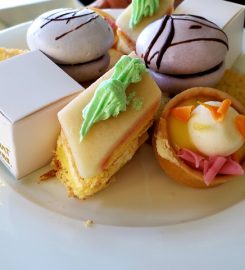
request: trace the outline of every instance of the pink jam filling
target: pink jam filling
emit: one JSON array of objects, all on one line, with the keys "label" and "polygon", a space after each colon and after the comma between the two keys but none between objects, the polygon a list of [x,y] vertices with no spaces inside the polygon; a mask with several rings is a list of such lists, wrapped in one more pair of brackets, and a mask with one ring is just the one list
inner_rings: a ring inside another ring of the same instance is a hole
[{"label": "pink jam filling", "polygon": [[177,152],[178,157],[179,157],[184,161],[194,168],[203,172],[204,177],[204,181],[207,186],[209,186],[217,175],[219,174],[224,175],[229,175],[240,176],[244,174],[244,171],[240,164],[232,159],[231,156],[226,157],[220,156],[208,157],[204,157],[190,150],[186,149],[182,149]]}]

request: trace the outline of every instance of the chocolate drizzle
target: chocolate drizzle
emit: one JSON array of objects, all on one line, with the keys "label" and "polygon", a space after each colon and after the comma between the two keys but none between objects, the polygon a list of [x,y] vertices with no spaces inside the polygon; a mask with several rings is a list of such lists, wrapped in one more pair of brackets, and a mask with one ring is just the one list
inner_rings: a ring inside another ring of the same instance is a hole
[{"label": "chocolate drizzle", "polygon": [[80,28],[94,20],[98,18],[100,16],[95,12],[91,12],[84,14],[80,14],[81,10],[72,10],[65,12],[63,10],[51,14],[47,17],[43,19],[48,21],[44,23],[44,24],[39,27],[42,28],[52,22],[62,21],[66,21],[66,25],[67,24],[72,20],[79,18],[88,16],[92,15],[96,15],[72,29],[56,37],[55,40],[59,40],[59,39],[76,30]]},{"label": "chocolate drizzle", "polygon": [[79,25],[73,29],[70,29],[72,30],[66,32],[61,35],[56,37],[55,40],[57,40],[74,31],[80,28],[94,20],[98,18],[100,16],[98,15],[96,16],[91,18],[85,22]]},{"label": "chocolate drizzle", "polygon": [[[158,39],[162,33],[165,28],[166,25],[168,21],[169,17],[168,15],[164,16],[160,27],[158,31],[152,40],[149,46],[146,51],[144,58],[144,60],[147,68],[149,63],[150,65],[150,63],[152,59],[152,57],[149,62],[148,59],[149,55],[151,51],[151,50]],[[154,55],[155,57],[155,54]]]},{"label": "chocolate drizzle", "polygon": [[172,15],[175,17],[176,20],[176,17],[182,17],[187,16],[192,17],[198,19],[204,20],[217,26],[216,24],[205,18],[201,16],[190,14],[176,14]]},{"label": "chocolate drizzle", "polygon": [[191,29],[201,29],[203,27],[200,25],[192,25],[188,28]]},{"label": "chocolate drizzle", "polygon": [[[182,44],[187,43],[189,43],[197,41],[209,41],[218,42],[224,45],[228,49],[229,49],[228,44],[227,42],[221,39],[217,38],[202,38],[190,39],[173,43],[172,42],[174,38],[175,32],[175,28],[174,21],[177,20],[186,21],[190,21],[196,23],[195,25],[191,25],[188,29],[199,29],[203,27],[201,25],[220,31],[227,37],[225,33],[217,26],[213,23],[206,19],[202,17],[194,15],[190,15],[176,14],[178,15],[173,15],[171,16],[167,15],[163,17],[161,24],[157,32],[150,43],[146,51],[144,58],[145,63],[147,67],[148,67],[154,57],[157,55],[156,65],[157,69],[160,69],[162,59],[165,53],[169,47],[171,47]],[[168,24],[169,24],[169,31],[166,38],[159,51],[154,52],[149,59],[150,54],[152,50],[152,49]],[[203,20],[209,23],[211,23],[214,25],[209,25],[204,23],[194,19],[194,18]],[[186,16],[193,17],[191,18],[186,18]]]},{"label": "chocolate drizzle", "polygon": [[182,44],[187,43],[198,41],[211,41],[218,42],[224,44],[227,48],[228,50],[228,44],[224,41],[220,39],[214,38],[198,38],[194,39],[186,40],[174,43],[173,43],[170,45],[168,46],[170,47]]},{"label": "chocolate drizzle", "polygon": [[157,68],[159,69],[161,64],[162,59],[164,54],[172,42],[174,37],[175,32],[174,21],[172,17],[169,17],[170,21],[170,31],[166,39],[164,44],[162,46],[161,50],[159,52],[156,63]]},{"label": "chocolate drizzle", "polygon": [[[184,21],[188,21],[192,22],[197,23],[204,26],[209,28],[214,29],[221,32],[226,36],[226,37],[228,41],[228,38],[225,32],[217,26],[212,26],[198,21],[190,19],[184,18],[175,18],[175,21],[179,20]],[[209,22],[208,19],[207,22]]]}]

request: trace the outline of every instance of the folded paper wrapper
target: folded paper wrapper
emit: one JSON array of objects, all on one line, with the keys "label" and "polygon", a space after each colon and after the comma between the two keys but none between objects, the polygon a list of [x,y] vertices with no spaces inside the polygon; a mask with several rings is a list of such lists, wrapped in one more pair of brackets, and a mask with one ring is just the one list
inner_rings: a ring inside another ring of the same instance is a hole
[{"label": "folded paper wrapper", "polygon": [[50,160],[56,145],[57,138],[60,131],[60,127],[57,116],[58,111],[60,110],[83,89],[80,85],[66,74],[55,64],[39,51],[34,51],[11,58],[0,63],[1,84],[0,91],[0,159],[17,179],[22,177],[47,164]]},{"label": "folded paper wrapper", "polygon": [[174,12],[176,14],[189,14],[201,16],[215,23],[227,34],[229,42],[229,50],[225,60],[226,68],[230,68],[242,52],[243,31],[244,19],[244,14],[245,6],[221,0],[185,0],[178,6]]}]

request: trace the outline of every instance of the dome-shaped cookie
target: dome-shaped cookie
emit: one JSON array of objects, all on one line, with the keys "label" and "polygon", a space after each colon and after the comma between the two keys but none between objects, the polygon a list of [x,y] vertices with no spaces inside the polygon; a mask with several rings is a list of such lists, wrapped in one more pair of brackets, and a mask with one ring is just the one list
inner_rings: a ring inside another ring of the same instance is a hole
[{"label": "dome-shaped cookie", "polygon": [[192,15],[172,15],[170,16],[165,16],[161,19],[154,22],[146,27],[141,33],[136,42],[136,47],[137,55],[144,60],[148,67],[153,70],[160,73],[175,75],[193,74],[207,71],[222,63],[228,50],[228,42],[226,34],[215,24],[201,17]]},{"label": "dome-shaped cookie", "polygon": [[27,37],[27,41],[28,45],[31,50],[39,49],[57,63],[64,64],[75,64],[87,62],[97,59],[106,53],[108,49],[112,46],[114,39],[113,31],[107,21],[94,11],[86,8],[84,9],[58,9],[47,12],[39,16],[32,24],[28,30]]}]

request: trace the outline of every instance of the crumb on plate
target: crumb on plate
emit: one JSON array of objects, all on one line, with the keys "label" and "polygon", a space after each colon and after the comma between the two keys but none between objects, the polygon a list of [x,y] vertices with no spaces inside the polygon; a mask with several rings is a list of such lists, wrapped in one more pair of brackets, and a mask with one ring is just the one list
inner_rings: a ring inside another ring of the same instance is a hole
[{"label": "crumb on plate", "polygon": [[95,223],[93,221],[88,219],[89,220],[84,221],[83,223],[85,227],[90,227]]},{"label": "crumb on plate", "polygon": [[51,178],[56,176],[56,170],[51,170],[47,172],[40,176],[40,181],[45,181],[51,179]]}]

